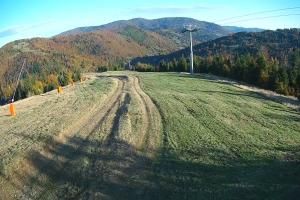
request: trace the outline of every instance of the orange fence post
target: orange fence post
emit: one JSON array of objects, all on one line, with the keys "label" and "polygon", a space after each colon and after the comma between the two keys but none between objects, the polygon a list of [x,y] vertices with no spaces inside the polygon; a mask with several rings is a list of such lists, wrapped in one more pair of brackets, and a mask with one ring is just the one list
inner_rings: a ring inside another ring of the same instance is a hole
[{"label": "orange fence post", "polygon": [[12,116],[16,116],[16,114],[15,107],[13,103],[10,103],[9,109],[10,111],[10,115]]}]

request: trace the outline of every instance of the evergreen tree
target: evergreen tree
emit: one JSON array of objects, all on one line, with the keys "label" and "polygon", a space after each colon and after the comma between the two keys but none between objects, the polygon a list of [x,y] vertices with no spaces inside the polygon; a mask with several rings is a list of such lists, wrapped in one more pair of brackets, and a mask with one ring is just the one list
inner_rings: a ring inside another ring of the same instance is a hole
[{"label": "evergreen tree", "polygon": [[173,57],[172,63],[174,71],[179,72],[180,72],[180,70],[178,66],[178,61],[174,58]]},{"label": "evergreen tree", "polygon": [[256,77],[258,85],[262,86],[260,87],[268,88],[269,78],[269,69],[268,67],[266,58],[262,55],[261,55],[257,58],[256,62],[257,66],[257,71],[255,71],[259,74],[256,74],[257,78]]},{"label": "evergreen tree", "polygon": [[182,54],[182,57],[179,59],[178,64],[178,68],[180,72],[187,72],[188,68],[188,64],[186,60]]},{"label": "evergreen tree", "polygon": [[288,93],[288,85],[289,79],[288,81],[288,76],[287,72],[285,68],[280,68],[275,79],[275,91],[279,93],[281,93],[287,95]]}]

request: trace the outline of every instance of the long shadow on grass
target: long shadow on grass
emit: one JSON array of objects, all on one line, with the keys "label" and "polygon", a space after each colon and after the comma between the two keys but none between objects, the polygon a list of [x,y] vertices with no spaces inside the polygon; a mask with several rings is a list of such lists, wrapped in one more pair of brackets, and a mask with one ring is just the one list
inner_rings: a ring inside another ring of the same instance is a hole
[{"label": "long shadow on grass", "polygon": [[[157,193],[161,199],[296,199],[300,194],[300,166],[299,155],[297,159],[293,154],[290,154],[290,158],[286,157],[285,161],[258,158],[253,160],[233,159],[225,161],[224,164],[207,164],[199,162],[183,161],[173,156],[169,156],[161,159],[154,167],[156,179],[160,189]],[[214,150],[201,149],[202,152],[209,154],[215,154]],[[216,151],[216,154],[221,153]]]},{"label": "long shadow on grass", "polygon": [[[225,152],[218,150],[205,148],[177,153],[172,152],[165,147],[156,159],[151,159],[136,151],[134,147],[123,141],[116,139],[108,146],[95,141],[74,137],[67,144],[63,144],[54,149],[50,148],[48,153],[55,155],[50,158],[45,154],[33,151],[29,159],[30,163],[38,173],[38,177],[29,173],[24,184],[24,188],[33,188],[37,185],[39,195],[34,195],[34,198],[83,199],[206,199],[296,199],[300,194],[300,159],[299,155],[300,147],[291,147],[283,150],[292,153],[286,159],[280,160],[257,158],[249,161],[239,158],[233,158]],[[222,164],[214,164],[199,160],[209,154],[214,155],[215,160],[222,159]],[[186,157],[190,156],[194,161],[183,160],[179,158],[180,155]],[[33,190],[23,191],[28,197],[32,197]]]},{"label": "long shadow on grass", "polygon": [[[54,199],[76,199],[80,198],[85,199],[131,199],[140,198],[151,196],[146,194],[154,187],[145,177],[150,176],[151,168],[151,164],[150,159],[140,155],[132,146],[120,140],[111,138],[109,147],[107,143],[102,144],[96,141],[78,137],[74,137],[69,139],[68,143],[55,144],[55,148],[49,147],[48,151],[41,153],[36,151],[32,151],[28,159],[28,163],[34,170],[29,171],[23,170],[15,172],[13,180],[19,179],[24,186],[14,188],[17,190],[22,190],[22,197],[28,198],[41,199],[47,198]],[[15,182],[11,182],[7,179],[7,184],[15,184]],[[19,174],[24,172],[28,174]]]}]

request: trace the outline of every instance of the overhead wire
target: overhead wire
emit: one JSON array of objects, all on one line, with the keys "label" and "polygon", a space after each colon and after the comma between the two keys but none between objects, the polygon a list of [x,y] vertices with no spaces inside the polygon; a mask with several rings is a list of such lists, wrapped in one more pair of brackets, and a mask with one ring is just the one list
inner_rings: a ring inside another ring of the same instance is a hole
[{"label": "overhead wire", "polygon": [[300,9],[300,6],[294,6],[296,7],[291,7],[278,9],[268,10],[255,12],[249,13],[242,15],[235,16],[231,17],[218,20],[215,21],[215,23],[218,23],[226,21],[230,21],[237,18],[242,18],[250,16],[263,14],[268,13],[283,11],[289,10]]},{"label": "overhead wire", "polygon": [[19,73],[16,85],[13,95],[11,100],[12,100],[13,103],[14,101],[15,95],[19,84],[20,78],[22,74],[24,66],[25,66],[26,60],[27,59],[24,59],[21,69]]},{"label": "overhead wire", "polygon": [[263,19],[276,18],[280,17],[293,16],[299,16],[300,14],[300,13],[297,13],[293,14],[287,14],[275,15],[271,16],[259,17],[247,19],[245,19],[234,21],[228,22],[224,24],[230,24],[239,22],[243,22],[256,20]]}]

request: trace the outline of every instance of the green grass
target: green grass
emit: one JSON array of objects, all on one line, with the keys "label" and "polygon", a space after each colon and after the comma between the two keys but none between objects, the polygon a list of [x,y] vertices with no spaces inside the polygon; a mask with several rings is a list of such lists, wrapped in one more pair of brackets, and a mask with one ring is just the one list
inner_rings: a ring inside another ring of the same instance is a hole
[{"label": "green grass", "polygon": [[[0,166],[0,199],[8,199],[2,191],[8,194],[20,193],[23,198],[51,199],[82,198],[93,197],[99,200],[102,196],[112,199],[224,199],[298,199],[300,192],[300,113],[255,93],[240,89],[228,83],[221,83],[203,76],[180,75],[175,73],[145,73],[109,72],[111,76],[127,75],[139,77],[142,88],[152,99],[161,114],[163,124],[161,142],[158,149],[146,148],[141,151],[137,149],[132,140],[139,136],[140,126],[145,126],[139,119],[140,107],[134,97],[128,104],[128,109],[132,122],[132,133],[122,132],[110,147],[105,140],[105,135],[114,133],[107,127],[111,123],[126,126],[126,113],[120,114],[120,110],[123,104],[116,104],[116,117],[112,109],[106,121],[99,122],[101,127],[88,132],[84,123],[81,129],[67,135],[69,140],[53,147],[53,156],[46,156],[41,152],[51,138],[76,121],[85,123],[81,115],[95,114],[101,111],[105,95],[109,93],[113,83],[109,78],[105,77],[78,84],[74,87],[65,87],[63,95],[58,96],[55,91],[20,103],[17,108],[18,114],[15,118],[0,116],[1,153]],[[29,173],[17,164],[26,158],[33,170]],[[147,150],[156,155],[149,158]],[[127,86],[121,92],[129,93]]]},{"label": "green grass", "polygon": [[166,199],[295,199],[300,196],[300,113],[255,93],[240,89],[230,84],[220,83],[201,76],[193,77],[167,73],[146,73],[140,75],[143,89],[152,99],[158,107],[163,119],[163,140],[160,155],[155,162],[153,180],[157,182],[158,186],[154,196]]}]

